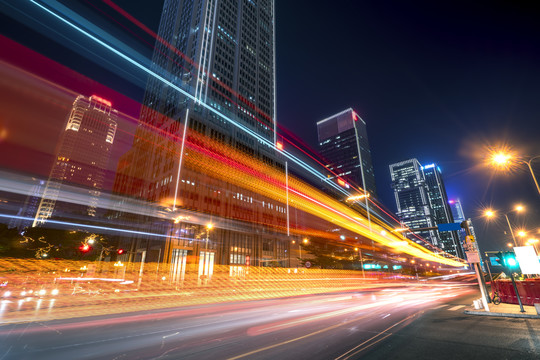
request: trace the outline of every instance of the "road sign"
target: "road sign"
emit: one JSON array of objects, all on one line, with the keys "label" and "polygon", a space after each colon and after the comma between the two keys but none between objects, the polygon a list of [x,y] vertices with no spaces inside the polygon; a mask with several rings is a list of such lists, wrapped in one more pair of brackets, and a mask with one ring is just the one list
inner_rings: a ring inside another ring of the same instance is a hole
[{"label": "road sign", "polygon": [[470,263],[480,263],[480,257],[478,252],[476,251],[468,251],[466,252],[467,260]]},{"label": "road sign", "polygon": [[475,243],[476,241],[474,237],[474,236],[471,235],[467,235],[466,238],[466,243],[469,244]]},{"label": "road sign", "polygon": [[310,261],[306,261],[305,263],[305,267],[308,268],[310,268],[312,265]]},{"label": "road sign", "polygon": [[448,231],[457,231],[461,229],[461,227],[460,223],[444,223],[442,224],[437,224],[438,230],[439,232],[443,231],[447,232]]}]

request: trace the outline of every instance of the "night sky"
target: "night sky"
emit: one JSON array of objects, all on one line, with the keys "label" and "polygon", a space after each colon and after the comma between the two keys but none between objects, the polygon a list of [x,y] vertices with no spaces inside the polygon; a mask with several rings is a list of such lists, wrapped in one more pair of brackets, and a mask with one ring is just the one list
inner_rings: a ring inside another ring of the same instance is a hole
[{"label": "night sky", "polygon": [[[532,229],[540,228],[540,196],[536,191],[530,175],[524,166],[511,175],[497,174],[480,164],[486,145],[508,144],[524,156],[540,155],[540,50],[539,12],[523,2],[470,2],[336,1],[290,1],[276,0],[277,91],[278,123],[294,133],[312,147],[316,148],[316,121],[352,106],[367,123],[379,196],[385,206],[395,212],[395,203],[390,185],[389,164],[415,157],[423,164],[435,162],[441,166],[450,198],[461,198],[467,216],[472,218],[483,250],[497,249],[509,240],[503,222],[487,224],[480,216],[482,208],[489,206],[508,211],[514,203],[522,202],[528,207],[528,213],[518,218],[510,214],[511,219]],[[117,4],[151,29],[157,31],[162,1],[143,2],[127,0],[116,0]],[[63,61],[66,65],[100,82],[104,77],[77,62]],[[13,38],[25,36],[10,30],[3,33]],[[143,93],[134,90],[129,96],[136,99]],[[62,48],[54,50],[60,63]],[[540,158],[536,169],[540,178]],[[37,51],[47,52],[35,44]]]}]

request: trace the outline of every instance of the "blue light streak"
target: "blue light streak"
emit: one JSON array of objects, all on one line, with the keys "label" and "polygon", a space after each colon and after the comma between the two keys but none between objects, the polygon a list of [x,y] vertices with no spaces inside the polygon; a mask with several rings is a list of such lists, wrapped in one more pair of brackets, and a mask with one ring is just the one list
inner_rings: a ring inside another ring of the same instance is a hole
[{"label": "blue light streak", "polygon": [[[144,72],[176,90],[193,101],[199,103],[199,100],[194,96],[190,94],[177,85],[126,55],[92,34],[66,19],[60,15],[49,9],[35,0],[28,0],[32,3],[56,18],[115,54]],[[275,144],[269,141],[252,130],[240,124],[224,115],[220,112],[204,102],[200,102],[200,104],[208,110],[232,124],[232,125],[254,137],[262,143],[272,148],[275,148]],[[289,159],[322,181],[327,180],[325,176],[295,156],[288,152],[276,149],[286,156]],[[328,182],[334,188],[345,195],[350,195],[350,193],[334,183]],[[48,3],[47,5],[52,6],[56,5]],[[56,10],[60,11],[57,4]]]},{"label": "blue light streak", "polygon": [[[103,230],[113,232],[152,236],[162,238],[166,238],[188,240],[194,240],[189,238],[174,236],[141,231],[121,229],[102,226],[90,225],[47,219],[47,223],[50,223],[59,225],[72,226],[96,230]],[[0,218],[17,219],[34,221],[34,218],[18,216],[4,214],[0,214]]]}]

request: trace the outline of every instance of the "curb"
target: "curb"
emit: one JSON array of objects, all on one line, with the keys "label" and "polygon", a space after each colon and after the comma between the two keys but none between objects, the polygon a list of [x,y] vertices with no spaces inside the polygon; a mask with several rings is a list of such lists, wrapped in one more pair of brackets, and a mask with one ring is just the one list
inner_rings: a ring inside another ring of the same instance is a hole
[{"label": "curb", "polygon": [[519,318],[523,318],[540,319],[540,315],[525,314],[509,313],[501,313],[493,312],[479,311],[465,310],[464,313],[470,315],[488,316],[497,317],[502,317]]}]

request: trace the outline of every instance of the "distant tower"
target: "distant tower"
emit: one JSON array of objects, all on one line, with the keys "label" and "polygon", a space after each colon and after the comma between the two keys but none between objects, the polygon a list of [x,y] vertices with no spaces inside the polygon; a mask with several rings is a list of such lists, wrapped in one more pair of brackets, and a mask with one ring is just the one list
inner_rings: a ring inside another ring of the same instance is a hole
[{"label": "distant tower", "polygon": [[[423,169],[418,160],[414,158],[390,165],[390,170],[397,208],[397,214],[401,222],[411,229],[419,229],[432,227],[436,226],[435,218],[431,206],[425,179]],[[416,233],[436,246],[440,245],[436,230],[424,230]]]},{"label": "distant tower", "polygon": [[[95,217],[99,198],[103,184],[105,172],[114,140],[117,127],[117,111],[111,108],[112,103],[95,95],[88,98],[80,95],[75,100],[60,141],[58,150],[36,214],[32,226],[36,226],[45,222],[57,211],[57,201],[64,203],[66,208],[83,207],[87,216]],[[76,194],[84,196],[79,198]]]},{"label": "distant tower", "polygon": [[[472,222],[470,218],[468,220],[465,216],[461,202],[459,198],[457,199],[450,199],[448,202],[450,206],[453,216],[454,222],[461,223],[466,220],[468,221],[468,225],[472,235],[476,237],[476,236]],[[458,233],[461,247],[463,252],[463,245],[465,241],[466,233],[464,229],[461,229]]]},{"label": "distant tower", "polygon": [[343,178],[364,189],[372,196],[377,196],[376,187],[370,149],[367,135],[366,122],[352,109],[350,108],[339,113],[317,122],[319,146],[321,154],[327,162],[326,167],[330,170],[337,174],[338,177]]},{"label": "distant tower", "polygon": [[37,212],[43,193],[45,184],[45,180],[39,180],[35,178],[32,178],[32,184],[23,205],[19,210],[17,214],[17,218],[14,218],[10,221],[9,226],[11,228],[17,228],[19,232],[32,225],[33,222],[32,217],[34,217]]},{"label": "distant tower", "polygon": [[[440,167],[435,164],[424,165],[422,169],[423,169],[431,209],[436,224],[440,224],[453,223],[454,221]],[[440,240],[440,246],[444,251],[461,258],[464,257],[459,241],[457,232],[438,232],[438,236]]]}]

